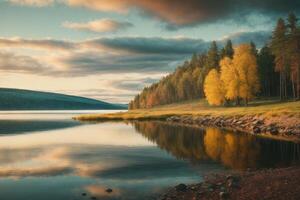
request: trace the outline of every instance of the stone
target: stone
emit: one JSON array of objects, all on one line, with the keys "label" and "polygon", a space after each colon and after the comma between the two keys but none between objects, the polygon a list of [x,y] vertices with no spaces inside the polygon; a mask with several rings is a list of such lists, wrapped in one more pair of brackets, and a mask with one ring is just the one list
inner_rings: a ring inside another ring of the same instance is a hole
[{"label": "stone", "polygon": [[271,134],[277,134],[278,133],[278,129],[276,127],[272,127],[270,131]]},{"label": "stone", "polygon": [[227,175],[226,178],[226,180],[233,179],[233,176],[231,175]]},{"label": "stone", "polygon": [[176,186],[175,187],[176,191],[179,191],[183,192],[187,190],[187,186],[184,184],[182,183]]},{"label": "stone", "polygon": [[105,191],[108,193],[110,193],[114,191],[110,188],[107,188]]},{"label": "stone", "polygon": [[239,185],[237,181],[233,179],[229,179],[228,183],[228,187],[235,188],[239,187]]},{"label": "stone", "polygon": [[227,199],[229,197],[229,193],[225,192],[220,192],[219,195],[220,199]]},{"label": "stone", "polygon": [[261,129],[259,127],[255,126],[254,128],[253,126],[253,132],[254,134],[258,134],[261,133]]}]

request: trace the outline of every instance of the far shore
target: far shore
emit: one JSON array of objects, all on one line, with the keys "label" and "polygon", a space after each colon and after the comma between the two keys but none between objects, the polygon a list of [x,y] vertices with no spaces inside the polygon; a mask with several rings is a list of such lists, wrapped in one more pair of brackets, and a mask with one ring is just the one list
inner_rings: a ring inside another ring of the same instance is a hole
[{"label": "far shore", "polygon": [[105,121],[128,120],[160,120],[198,126],[212,126],[240,131],[270,137],[295,141],[300,141],[300,101],[282,102],[270,99],[271,100],[260,100],[254,101],[247,106],[233,107],[214,107],[207,104],[205,100],[191,101],[155,107],[150,109],[142,109],[132,110],[125,112],[121,112],[105,114],[88,114],[75,117],[72,119],[84,121]]}]

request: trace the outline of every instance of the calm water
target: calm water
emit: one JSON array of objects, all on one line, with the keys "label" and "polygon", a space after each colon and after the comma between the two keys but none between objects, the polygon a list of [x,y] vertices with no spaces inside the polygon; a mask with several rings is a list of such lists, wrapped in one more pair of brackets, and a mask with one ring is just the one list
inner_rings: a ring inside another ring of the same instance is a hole
[{"label": "calm water", "polygon": [[[243,170],[249,168],[258,168],[288,166],[294,164],[298,164],[300,160],[300,145],[295,143],[266,139],[243,134],[234,134],[214,128],[208,128],[204,130],[161,122],[103,123],[83,123],[71,120],[74,112],[57,112],[0,112],[0,200],[79,200],[88,199],[92,196],[102,199],[152,199],[163,190],[171,186],[181,183],[192,183],[201,181],[203,176],[208,173],[235,170]],[[104,191],[109,186],[113,191],[110,195]],[[88,196],[80,196],[84,191]]]}]

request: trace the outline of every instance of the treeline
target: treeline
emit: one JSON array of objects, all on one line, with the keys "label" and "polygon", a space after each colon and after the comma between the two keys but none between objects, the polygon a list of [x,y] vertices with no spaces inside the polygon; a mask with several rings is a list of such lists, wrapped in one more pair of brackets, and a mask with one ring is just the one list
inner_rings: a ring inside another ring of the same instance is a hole
[{"label": "treeline", "polygon": [[[253,42],[233,48],[232,42],[228,40],[223,48],[219,49],[216,42],[214,40],[207,52],[199,54],[194,54],[189,61],[185,61],[183,65],[178,67],[174,72],[148,87],[144,88],[142,92],[135,97],[129,104],[129,109],[150,108],[154,106],[195,99],[205,98],[204,83],[209,72],[214,69],[215,73],[219,76],[221,83],[221,61],[236,62],[238,57],[234,60],[236,51],[240,48],[240,54],[243,48],[245,55],[252,57],[251,66],[256,66],[251,78],[256,79],[255,86],[251,85],[252,90],[246,90],[252,92],[247,94],[247,98],[242,98],[238,94],[234,100],[239,104],[242,99],[246,102],[255,96],[272,97],[279,97],[282,101],[289,98],[300,99],[300,28],[297,23],[297,19],[294,14],[290,14],[286,22],[280,18],[277,23],[269,42],[265,46],[258,50]],[[228,98],[224,90],[225,94],[222,103],[228,103],[232,98]],[[248,68],[244,66],[242,61],[240,68],[246,71]],[[243,91],[234,91],[238,93]],[[243,74],[248,76],[246,72]],[[229,81],[232,78],[228,77]]]}]

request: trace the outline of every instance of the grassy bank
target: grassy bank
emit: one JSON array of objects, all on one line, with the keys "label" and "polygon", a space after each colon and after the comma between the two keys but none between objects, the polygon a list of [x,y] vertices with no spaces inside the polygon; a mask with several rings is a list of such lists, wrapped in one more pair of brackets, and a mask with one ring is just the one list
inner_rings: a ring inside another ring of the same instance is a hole
[{"label": "grassy bank", "polygon": [[167,117],[174,116],[188,115],[197,116],[207,115],[216,116],[237,116],[254,115],[258,115],[266,117],[279,118],[292,118],[296,120],[300,118],[300,101],[294,102],[280,102],[276,100],[262,100],[254,101],[246,107],[219,107],[209,106],[205,100],[199,100],[195,101],[191,101],[161,106],[149,109],[142,109],[134,110],[126,112],[121,112],[110,114],[95,114],[83,115],[75,117],[75,119],[80,120],[86,120],[90,121],[99,120],[135,120],[158,119],[166,119]]}]

